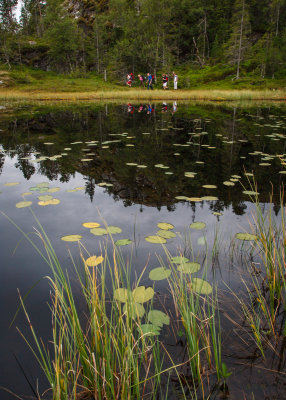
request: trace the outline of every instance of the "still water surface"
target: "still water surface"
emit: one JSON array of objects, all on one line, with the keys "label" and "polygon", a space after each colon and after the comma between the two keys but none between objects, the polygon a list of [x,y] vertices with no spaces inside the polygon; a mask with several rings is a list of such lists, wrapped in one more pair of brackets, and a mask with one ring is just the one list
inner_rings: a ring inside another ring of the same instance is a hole
[{"label": "still water surface", "polygon": [[[157,255],[163,254],[162,246],[145,242],[145,236],[156,234],[159,221],[173,224],[177,237],[169,240],[166,245],[173,256],[179,251],[189,255],[190,247],[188,239],[192,222],[201,221],[207,224],[203,231],[191,231],[191,239],[196,260],[204,262],[205,242],[211,248],[218,238],[219,256],[208,272],[208,281],[215,281],[222,293],[226,290],[225,283],[238,292],[243,287],[239,278],[244,265],[236,265],[229,256],[235,233],[250,230],[249,224],[254,207],[245,190],[253,190],[253,173],[257,184],[260,202],[267,211],[270,207],[279,216],[279,192],[285,175],[283,163],[286,155],[286,106],[280,104],[254,106],[174,104],[99,105],[49,105],[19,106],[3,105],[0,112],[0,196],[0,228],[1,263],[0,300],[2,304],[0,385],[20,395],[33,395],[22,370],[34,384],[40,376],[40,393],[45,387],[38,366],[16,328],[28,333],[24,317],[20,313],[13,325],[8,328],[19,305],[18,289],[23,296],[36,284],[25,301],[34,325],[42,337],[50,338],[50,317],[47,304],[49,300],[49,286],[44,277],[51,272],[33,248],[5,216],[10,217],[21,229],[37,239],[33,233],[36,222],[29,208],[17,208],[16,204],[25,200],[32,202],[31,208],[47,233],[63,266],[73,275],[68,248],[79,263],[78,244],[62,242],[61,237],[72,234],[82,235],[82,242],[91,253],[98,254],[106,238],[92,235],[81,223],[92,221],[120,227],[123,231],[113,239],[132,239],[134,278],[147,265],[142,284],[153,285],[147,276],[151,269],[159,266]],[[242,346],[237,348],[229,338],[233,333],[231,324],[225,321],[225,339],[224,358],[232,373],[229,386],[231,399],[250,399],[253,393],[256,399],[285,399],[285,364],[279,364],[284,374],[273,374],[262,368],[277,369],[276,360],[271,365],[251,358],[251,352],[240,353]],[[59,200],[58,204],[40,205],[38,196],[50,195]],[[158,294],[168,296],[167,284],[162,281],[155,286]],[[131,245],[121,248],[125,258],[130,257]],[[13,395],[1,390],[0,399],[11,399]],[[268,201],[273,190],[273,203]]]}]

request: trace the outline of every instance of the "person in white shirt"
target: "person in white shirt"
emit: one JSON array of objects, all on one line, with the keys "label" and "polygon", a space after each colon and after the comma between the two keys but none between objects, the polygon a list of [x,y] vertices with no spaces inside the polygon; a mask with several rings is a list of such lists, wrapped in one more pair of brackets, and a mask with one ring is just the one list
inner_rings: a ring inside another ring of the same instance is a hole
[{"label": "person in white shirt", "polygon": [[173,72],[174,85],[174,89],[177,90],[178,79],[178,75]]}]

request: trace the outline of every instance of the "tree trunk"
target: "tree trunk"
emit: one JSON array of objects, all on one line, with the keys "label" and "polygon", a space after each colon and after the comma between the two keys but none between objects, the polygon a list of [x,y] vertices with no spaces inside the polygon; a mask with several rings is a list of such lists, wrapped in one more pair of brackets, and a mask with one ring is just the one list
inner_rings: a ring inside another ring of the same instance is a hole
[{"label": "tree trunk", "polygon": [[242,45],[243,31],[244,17],[245,5],[245,1],[243,1],[243,6],[241,20],[240,34],[239,45],[238,55],[237,66],[237,70],[236,79],[239,79],[240,75],[240,67],[241,57]]}]

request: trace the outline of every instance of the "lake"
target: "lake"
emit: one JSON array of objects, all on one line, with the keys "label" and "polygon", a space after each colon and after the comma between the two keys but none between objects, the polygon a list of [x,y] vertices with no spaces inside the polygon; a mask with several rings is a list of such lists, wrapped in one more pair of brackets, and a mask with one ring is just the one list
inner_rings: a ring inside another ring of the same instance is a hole
[{"label": "lake", "polygon": [[[79,266],[81,262],[78,242],[62,241],[63,236],[80,235],[82,244],[92,254],[101,255],[101,247],[107,246],[112,255],[111,237],[96,230],[94,234],[81,224],[88,222],[98,222],[102,228],[119,227],[118,233],[112,234],[113,240],[130,239],[130,244],[120,247],[123,257],[128,260],[132,259],[132,278],[134,282],[144,270],[140,284],[147,287],[155,285],[149,277],[150,270],[160,266],[159,256],[164,258],[166,254],[162,244],[150,243],[146,238],[159,235],[157,224],[165,222],[173,225],[171,237],[164,244],[172,256],[183,255],[207,267],[197,274],[217,288],[221,312],[222,340],[222,358],[231,374],[227,380],[228,390],[227,399],[286,399],[285,340],[282,333],[285,315],[281,310],[279,339],[266,348],[264,360],[249,333],[243,315],[238,314],[234,293],[247,295],[242,278],[247,279],[247,266],[251,263],[260,269],[259,252],[252,251],[250,242],[235,239],[238,232],[254,233],[252,219],[256,212],[255,199],[264,213],[272,211],[273,218],[278,224],[281,219],[280,190],[284,188],[286,155],[286,105],[282,103],[248,104],[201,104],[176,102],[145,104],[96,104],[83,102],[75,104],[2,104],[0,111],[0,173],[1,269],[0,294],[2,310],[0,386],[2,399],[13,399],[12,392],[21,397],[33,396],[32,388],[38,387],[42,394],[48,386],[33,355],[19,332],[30,338],[29,327],[21,309],[10,327],[20,305],[19,294],[23,297],[33,325],[43,340],[48,341],[51,335],[50,298],[50,285],[45,277],[51,273],[48,266],[19,230],[23,231],[41,247],[41,242],[36,233],[38,219],[49,237],[63,268],[67,270],[74,289],[77,294],[76,276],[71,260],[71,255]],[[154,301],[172,316],[174,312],[167,280],[156,281]],[[160,338],[179,361],[185,343],[167,328],[160,333]],[[196,222],[205,223],[199,230],[189,226]],[[214,388],[211,399],[220,398],[221,394]],[[173,398],[176,389],[171,388],[169,398]]]}]

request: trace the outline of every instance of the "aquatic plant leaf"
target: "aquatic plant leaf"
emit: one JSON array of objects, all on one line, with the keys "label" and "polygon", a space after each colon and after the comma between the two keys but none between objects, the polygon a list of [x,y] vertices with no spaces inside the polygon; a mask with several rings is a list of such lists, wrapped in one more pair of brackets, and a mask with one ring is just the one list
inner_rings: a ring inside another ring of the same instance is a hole
[{"label": "aquatic plant leaf", "polygon": [[176,196],[175,199],[180,200],[187,200],[190,199],[186,196]]},{"label": "aquatic plant leaf", "polygon": [[247,190],[246,190],[241,193],[243,193],[247,195],[251,195],[249,196],[253,195],[254,196],[259,195],[259,192]]},{"label": "aquatic plant leaf", "polygon": [[49,195],[46,195],[42,196],[38,196],[38,199],[42,201],[47,201],[53,199],[53,196]]},{"label": "aquatic plant leaf", "polygon": [[117,240],[115,243],[116,246],[123,246],[128,245],[132,243],[132,240],[128,239],[119,239],[121,240]]},{"label": "aquatic plant leaf", "polygon": [[191,229],[201,230],[205,228],[206,226],[207,225],[203,222],[193,222],[190,226]]},{"label": "aquatic plant leaf", "polygon": [[212,286],[206,281],[202,279],[198,278],[192,278],[190,285],[191,290],[192,290],[200,294],[207,295],[211,293],[212,293]]},{"label": "aquatic plant leaf", "polygon": [[127,302],[130,295],[130,291],[129,291],[125,288],[119,288],[114,291],[114,299],[119,301],[123,303]]},{"label": "aquatic plant leaf", "polygon": [[209,201],[217,201],[218,199],[218,197],[214,196],[204,196],[200,199],[202,200]]},{"label": "aquatic plant leaf", "polygon": [[50,204],[50,202],[48,201],[40,201],[39,200],[38,205],[42,206],[46,206]]},{"label": "aquatic plant leaf", "polygon": [[56,188],[51,188],[47,190],[49,193],[54,193],[60,191],[60,188],[58,187],[54,187]]},{"label": "aquatic plant leaf", "polygon": [[247,233],[237,233],[235,236],[236,238],[240,240],[244,240],[248,241],[257,240],[257,236],[253,234]]},{"label": "aquatic plant leaf", "polygon": [[89,267],[94,267],[100,264],[104,261],[104,257],[100,256],[93,256],[89,257],[89,258],[85,260],[86,265],[91,266]]},{"label": "aquatic plant leaf", "polygon": [[150,287],[146,288],[143,286],[139,286],[133,290],[132,294],[135,302],[138,303],[143,303],[148,301],[152,299],[154,295],[155,292],[154,292],[153,288]]},{"label": "aquatic plant leaf", "polygon": [[174,228],[174,225],[173,225],[169,223],[161,222],[162,223],[158,223],[157,226],[159,228],[162,230],[169,230]]},{"label": "aquatic plant leaf", "polygon": [[108,233],[106,229],[102,228],[101,228],[95,227],[97,228],[92,228],[90,231],[93,235],[100,236],[106,235]]},{"label": "aquatic plant leaf", "polygon": [[168,315],[163,312],[159,310],[150,310],[148,314],[148,322],[149,322],[154,325],[159,327],[163,327],[163,325],[169,325],[170,323],[170,319]]},{"label": "aquatic plant leaf", "polygon": [[82,226],[86,228],[90,228],[90,229],[99,227],[100,225],[99,223],[95,222],[84,222],[86,223],[82,223]]},{"label": "aquatic plant leaf", "polygon": [[82,238],[82,236],[80,235],[75,234],[71,235],[68,235],[61,237],[61,240],[69,242],[76,242],[81,240]]},{"label": "aquatic plant leaf", "polygon": [[131,166],[136,166],[139,164],[135,163],[126,163],[126,165]]},{"label": "aquatic plant leaf", "polygon": [[171,275],[171,270],[164,267],[157,267],[159,268],[155,268],[149,272],[149,277],[151,280],[158,281],[166,279]]},{"label": "aquatic plant leaf", "polygon": [[13,186],[15,186],[21,183],[19,182],[7,182],[9,183],[5,183],[4,186],[9,186],[7,187]]},{"label": "aquatic plant leaf", "polygon": [[218,216],[224,215],[222,213],[218,212],[213,212],[213,215]]},{"label": "aquatic plant leaf", "polygon": [[203,246],[207,244],[206,238],[203,236],[201,237],[199,237],[197,241],[197,244]]},{"label": "aquatic plant leaf", "polygon": [[134,319],[142,318],[143,317],[145,313],[145,309],[143,305],[138,303],[133,303],[131,304],[125,304],[123,308],[123,312],[127,314],[129,312],[131,313],[131,317]]},{"label": "aquatic plant leaf", "polygon": [[58,199],[53,198],[53,199],[47,201],[49,205],[56,205],[60,204],[60,200]]},{"label": "aquatic plant leaf", "polygon": [[145,237],[145,240],[148,242],[156,244],[162,244],[166,243],[166,239],[163,238],[159,236],[152,235],[150,236]]},{"label": "aquatic plant leaf", "polygon": [[114,226],[108,226],[107,229],[106,229],[109,234],[117,234],[122,232],[122,229],[118,227]]},{"label": "aquatic plant leaf", "polygon": [[185,273],[194,273],[200,270],[200,264],[195,262],[185,262],[177,266],[177,270],[180,272]]},{"label": "aquatic plant leaf", "polygon": [[186,199],[189,201],[194,202],[198,202],[202,200],[201,198],[197,197],[190,197]]},{"label": "aquatic plant leaf", "polygon": [[176,233],[173,232],[169,230],[170,231],[166,230],[159,230],[158,232],[157,230],[157,235],[161,237],[166,239],[170,239],[176,237]]},{"label": "aquatic plant leaf", "polygon": [[225,181],[222,183],[226,186],[233,186],[236,184],[233,182],[229,181]]},{"label": "aquatic plant leaf", "polygon": [[137,329],[140,335],[141,334],[146,336],[150,336],[159,335],[160,333],[160,329],[158,326],[150,324],[141,324]]},{"label": "aquatic plant leaf", "polygon": [[48,188],[50,184],[49,182],[42,182],[36,185],[36,186],[40,188]]},{"label": "aquatic plant leaf", "polygon": [[30,192],[25,192],[20,195],[24,197],[25,196],[31,195],[34,193]]},{"label": "aquatic plant leaf", "polygon": [[173,257],[170,259],[171,263],[177,264],[181,264],[187,262],[189,262],[189,259],[185,257],[181,256],[176,256],[174,257]]},{"label": "aquatic plant leaf", "polygon": [[215,189],[218,187],[215,185],[205,184],[207,185],[202,185],[203,188],[211,189]]},{"label": "aquatic plant leaf", "polygon": [[16,205],[17,208],[21,208],[30,207],[28,206],[32,205],[32,201],[21,201],[23,202],[18,202]]}]

